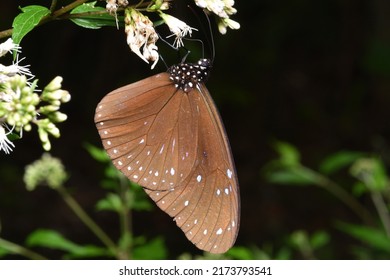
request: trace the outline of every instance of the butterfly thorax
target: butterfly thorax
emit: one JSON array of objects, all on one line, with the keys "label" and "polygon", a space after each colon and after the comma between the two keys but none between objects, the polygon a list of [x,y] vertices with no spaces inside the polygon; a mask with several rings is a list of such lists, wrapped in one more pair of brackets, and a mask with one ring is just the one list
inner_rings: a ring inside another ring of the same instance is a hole
[{"label": "butterfly thorax", "polygon": [[207,81],[211,68],[211,63],[210,59],[201,59],[196,63],[181,63],[173,66],[168,69],[168,73],[170,74],[170,78],[174,83],[176,88],[179,88],[185,92],[188,92],[199,84]]}]

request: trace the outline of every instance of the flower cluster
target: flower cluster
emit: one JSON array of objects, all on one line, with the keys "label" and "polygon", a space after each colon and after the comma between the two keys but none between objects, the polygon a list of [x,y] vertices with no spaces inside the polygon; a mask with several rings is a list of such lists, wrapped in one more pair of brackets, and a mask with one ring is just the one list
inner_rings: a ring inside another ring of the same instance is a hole
[{"label": "flower cluster", "polygon": [[227,31],[227,27],[234,29],[240,29],[240,24],[235,21],[230,19],[230,16],[236,13],[238,11],[233,7],[234,3],[234,0],[195,0],[196,5],[202,8],[206,9],[211,12],[218,16],[218,27],[221,34],[225,34]]},{"label": "flower cluster", "polygon": [[[57,77],[48,85],[44,89],[40,95],[36,91],[37,80],[30,82],[33,77],[27,66],[19,66],[20,60],[16,59],[16,62],[9,66],[0,65],[0,149],[6,153],[10,153],[15,146],[9,137],[16,131],[21,136],[23,131],[30,131],[33,123],[37,126],[40,139],[45,150],[50,150],[51,146],[48,136],[60,137],[60,133],[55,123],[66,121],[67,116],[59,111],[60,105],[70,100],[70,94],[66,91],[61,89],[62,77]],[[12,39],[9,39],[0,45],[0,56],[13,51],[20,51],[19,47],[13,43]]]},{"label": "flower cluster", "polygon": [[33,191],[38,185],[46,185],[54,189],[61,187],[68,177],[68,176],[63,165],[59,159],[52,157],[49,153],[44,153],[41,158],[28,165],[25,170],[24,177],[24,181],[26,185],[27,190]]},{"label": "flower cluster", "polygon": [[[125,31],[127,35],[127,42],[132,51],[136,54],[142,59],[149,64],[149,61],[154,62],[151,67],[153,69],[159,59],[158,48],[156,45],[156,41],[158,40],[158,36],[153,26],[153,22],[146,16],[141,13],[135,9],[131,8],[127,8],[125,11]],[[143,46],[142,54],[140,50]]]},{"label": "flower cluster", "polygon": [[[119,8],[125,9],[125,31],[127,35],[127,43],[132,51],[147,63],[153,62],[151,68],[153,69],[159,58],[158,48],[156,44],[159,37],[156,31],[153,22],[142,12],[157,13],[169,29],[172,34],[167,37],[174,37],[173,47],[179,48],[184,46],[183,39],[187,36],[191,36],[193,31],[198,29],[191,27],[183,21],[171,15],[165,13],[164,11],[169,9],[169,2],[173,0],[151,0],[147,3],[141,0],[137,5],[130,6],[127,0],[106,0],[106,10],[115,16]],[[218,26],[220,33],[225,34],[228,27],[232,29],[240,29],[240,24],[229,17],[238,11],[233,8],[234,0],[194,0],[197,6],[207,11],[215,14],[218,18]]]}]

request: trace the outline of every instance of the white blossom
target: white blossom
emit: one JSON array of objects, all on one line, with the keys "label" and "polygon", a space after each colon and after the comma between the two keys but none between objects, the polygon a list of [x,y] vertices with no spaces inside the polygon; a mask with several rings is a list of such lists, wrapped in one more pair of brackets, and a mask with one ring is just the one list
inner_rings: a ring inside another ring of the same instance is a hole
[{"label": "white blossom", "polygon": [[184,44],[182,38],[183,38],[188,35],[187,34],[191,37],[192,33],[192,30],[198,30],[196,29],[191,27],[184,22],[182,21],[177,18],[167,14],[161,13],[160,12],[160,16],[168,26],[173,36],[175,36],[174,46],[178,48],[184,46]]},{"label": "white blossom", "polygon": [[9,154],[15,146],[8,138],[7,135],[8,135],[13,132],[12,131],[6,132],[1,123],[0,126],[0,151],[2,150],[7,154]]},{"label": "white blossom", "polygon": [[233,7],[234,3],[234,0],[195,0],[196,5],[213,13],[219,17],[219,29],[220,33],[225,34],[227,30],[226,27],[234,29],[239,29],[240,27],[239,23],[230,19],[229,17],[238,11]]},{"label": "white blossom", "polygon": [[240,28],[240,24],[239,23],[235,21],[230,19],[231,18],[225,18],[218,20],[218,28],[221,34],[226,34],[227,30],[227,26],[228,27],[232,29],[238,29]]},{"label": "white blossom", "polygon": [[[153,24],[148,17],[139,12],[134,9],[126,9],[125,26],[125,31],[127,35],[127,43],[132,51],[136,54],[147,63],[150,61],[154,62],[151,67],[153,69],[157,62],[159,58],[157,45],[155,44],[158,39],[158,36],[153,26]],[[142,53],[140,52],[142,47]]]},{"label": "white blossom", "polygon": [[8,40],[0,44],[0,57],[4,56],[6,53],[14,51],[20,52],[20,48],[17,44],[16,45],[10,37]]}]

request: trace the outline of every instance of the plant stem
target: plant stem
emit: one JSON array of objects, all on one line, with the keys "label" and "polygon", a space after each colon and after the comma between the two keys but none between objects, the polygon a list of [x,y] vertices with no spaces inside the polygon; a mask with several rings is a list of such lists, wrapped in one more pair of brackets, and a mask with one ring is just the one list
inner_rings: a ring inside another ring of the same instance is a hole
[{"label": "plant stem", "polygon": [[13,253],[18,254],[30,259],[39,260],[43,260],[47,259],[43,256],[26,248],[22,246],[6,240],[1,238],[0,239],[0,248],[3,248],[8,251]]},{"label": "plant stem", "polygon": [[378,213],[382,222],[384,228],[388,237],[390,238],[390,228],[389,211],[383,198],[381,194],[381,193],[373,191],[372,193],[371,191],[371,197]]},{"label": "plant stem", "polygon": [[3,38],[10,37],[12,35],[13,29],[12,27],[11,29],[7,29],[7,30],[0,31],[0,39]]},{"label": "plant stem", "polygon": [[316,179],[317,184],[331,193],[338,198],[344,203],[358,216],[367,224],[370,225],[374,224],[374,220],[372,216],[369,211],[360,204],[356,199],[340,186],[336,183],[323,175],[303,166],[301,168],[305,169],[306,172],[310,172]]},{"label": "plant stem", "polygon": [[125,242],[123,247],[124,255],[125,259],[132,259],[132,230],[131,213],[131,209],[127,206],[129,205],[128,200],[133,198],[131,196],[132,194],[128,184],[128,179],[123,176],[119,176],[120,184],[120,197],[122,201],[122,205],[121,210],[119,214],[120,215],[121,235],[123,239],[124,237]]},{"label": "plant stem", "polygon": [[57,0],[52,0],[50,7],[51,8],[49,8],[51,13],[53,13],[54,12],[57,5]]},{"label": "plant stem", "polygon": [[118,256],[118,252],[117,247],[114,243],[106,234],[88,215],[77,202],[67,191],[64,187],[60,187],[56,189],[61,195],[67,204],[80,219],[101,241],[115,256]]}]

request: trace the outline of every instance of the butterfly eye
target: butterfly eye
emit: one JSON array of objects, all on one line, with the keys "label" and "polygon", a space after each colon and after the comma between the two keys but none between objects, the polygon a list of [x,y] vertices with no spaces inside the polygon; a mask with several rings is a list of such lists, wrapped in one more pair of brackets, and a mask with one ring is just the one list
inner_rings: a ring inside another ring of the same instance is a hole
[{"label": "butterfly eye", "polygon": [[105,96],[96,108],[95,122],[105,149],[116,167],[132,181],[140,184],[160,208],[172,217],[188,238],[192,242],[200,249],[214,253],[225,253],[235,242],[238,231],[240,216],[240,207],[239,188],[233,160],[223,124],[213,101],[204,83],[208,78],[211,67],[211,60],[201,59],[196,64],[183,63],[170,67],[167,73],[158,74],[115,90]]}]

